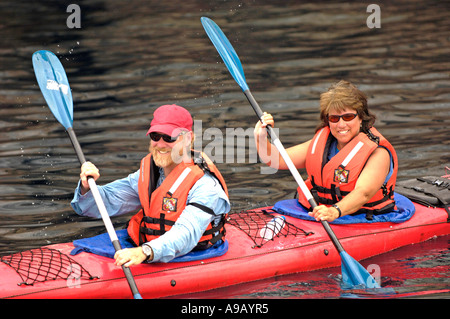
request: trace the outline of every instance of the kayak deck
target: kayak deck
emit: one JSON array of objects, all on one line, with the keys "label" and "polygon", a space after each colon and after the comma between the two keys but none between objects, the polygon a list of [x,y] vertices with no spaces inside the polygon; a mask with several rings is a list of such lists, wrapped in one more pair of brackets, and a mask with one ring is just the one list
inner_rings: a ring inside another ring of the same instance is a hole
[{"label": "kayak deck", "polygon": [[[297,234],[277,237],[258,245],[243,231],[232,225],[227,225],[228,252],[222,256],[199,261],[171,263],[142,264],[131,268],[137,285],[143,298],[158,298],[194,292],[198,292],[281,275],[339,266],[341,262],[340,257],[320,223],[285,216],[287,224],[304,231]],[[0,263],[0,271],[2,275],[0,282],[0,298],[133,298],[121,268],[114,265],[112,259],[84,252],[74,256],[69,256],[74,247],[71,242],[43,247],[61,252],[62,256],[68,256],[69,261],[62,265],[69,274],[69,278],[50,280],[29,285],[19,284],[23,281],[15,270],[4,262]],[[410,244],[422,242],[436,236],[450,234],[450,223],[447,223],[447,214],[444,209],[426,207],[415,203],[416,212],[410,220],[399,224],[387,223],[332,225],[333,230],[347,252],[358,261]],[[253,210],[262,214],[271,207]],[[86,270],[87,274],[82,274],[80,267]]]}]

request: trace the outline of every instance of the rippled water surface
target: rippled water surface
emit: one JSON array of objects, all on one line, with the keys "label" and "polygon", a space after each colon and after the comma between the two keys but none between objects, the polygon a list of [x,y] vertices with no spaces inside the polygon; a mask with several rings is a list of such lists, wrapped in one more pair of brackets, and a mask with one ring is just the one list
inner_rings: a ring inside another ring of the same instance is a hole
[{"label": "rippled water surface", "polygon": [[[381,28],[370,29],[367,25],[367,5],[359,2],[310,1],[217,1],[191,0],[181,1],[77,1],[81,9],[81,29],[70,29],[66,26],[68,1],[17,1],[3,0],[0,6],[0,255],[48,244],[67,241],[104,232],[102,222],[80,217],[74,214],[69,204],[78,179],[79,165],[63,127],[53,118],[41,95],[32,69],[31,56],[36,50],[45,49],[52,51],[61,59],[68,76],[74,99],[74,127],[86,157],[101,169],[100,184],[123,177],[138,168],[139,161],[147,152],[148,140],[145,134],[153,111],[158,105],[176,103],[189,108],[196,121],[197,145],[216,149],[215,159],[227,181],[234,210],[269,205],[293,195],[295,183],[288,172],[261,175],[261,163],[256,163],[252,143],[240,144],[227,138],[227,131],[246,137],[256,121],[253,111],[222,63],[200,24],[200,16],[208,16],[221,26],[241,58],[249,86],[263,110],[273,113],[284,145],[290,146],[311,138],[318,119],[318,95],[337,80],[346,79],[353,82],[368,95],[370,108],[378,117],[376,126],[391,142],[399,154],[399,180],[426,175],[444,175],[444,166],[450,166],[450,26],[448,1],[399,1],[379,2],[381,10]],[[448,259],[448,239],[437,245],[445,259],[446,275],[450,274]],[[125,223],[129,216],[113,219],[118,228]],[[230,149],[239,155],[227,159]],[[214,138],[205,132],[214,127]]]}]

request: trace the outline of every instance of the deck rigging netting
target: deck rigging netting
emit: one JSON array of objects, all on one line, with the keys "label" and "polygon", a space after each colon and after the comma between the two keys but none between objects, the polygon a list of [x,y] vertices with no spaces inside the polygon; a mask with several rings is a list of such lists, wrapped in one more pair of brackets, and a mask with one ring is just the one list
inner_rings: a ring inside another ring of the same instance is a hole
[{"label": "deck rigging netting", "polygon": [[284,224],[280,231],[271,239],[267,240],[264,236],[266,231],[262,231],[271,220],[275,218],[271,209],[263,209],[261,210],[250,210],[231,213],[228,217],[228,223],[238,228],[247,234],[252,239],[255,244],[255,247],[260,247],[269,241],[277,237],[298,236],[307,236],[312,234],[312,232],[308,232],[288,222],[284,222]]},{"label": "deck rigging netting", "polygon": [[62,279],[68,280],[68,284],[83,278],[86,279],[93,279],[98,278],[93,276],[75,260],[57,250],[43,247],[22,252],[15,253],[11,255],[0,257],[0,261],[6,264],[15,270],[22,280],[18,285],[32,285],[37,282],[44,282],[49,280]]}]

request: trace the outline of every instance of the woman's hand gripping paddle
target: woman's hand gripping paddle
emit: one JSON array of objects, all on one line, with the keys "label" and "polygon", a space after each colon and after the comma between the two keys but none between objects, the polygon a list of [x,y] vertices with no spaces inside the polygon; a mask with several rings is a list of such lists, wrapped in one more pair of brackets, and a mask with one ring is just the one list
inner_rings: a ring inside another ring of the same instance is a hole
[{"label": "woman's hand gripping paddle", "polygon": [[[72,96],[68,80],[64,69],[58,58],[51,51],[42,50],[34,53],[32,57],[33,66],[40,89],[50,109],[55,117],[65,128],[69,136],[81,165],[86,162],[85,158],[72,127],[73,119],[73,103]],[[98,189],[94,179],[88,176],[88,182],[98,208],[110,238],[113,245],[116,251],[120,250],[121,246]],[[137,287],[130,269],[127,267],[121,266],[124,272],[134,298],[137,299],[142,299]]]},{"label": "woman's hand gripping paddle", "polygon": [[[246,81],[243,69],[239,58],[230,42],[217,24],[207,17],[202,17],[201,22],[208,36],[214,45],[234,79],[238,84],[261,121],[263,113],[250,91]],[[332,242],[341,256],[341,264],[343,283],[346,288],[381,288],[373,277],[355,260],[345,251],[327,221],[321,221],[321,222]],[[267,126],[268,133],[271,138],[272,142],[276,147],[284,160],[297,183],[313,208],[318,206],[286,151],[272,127]]]}]

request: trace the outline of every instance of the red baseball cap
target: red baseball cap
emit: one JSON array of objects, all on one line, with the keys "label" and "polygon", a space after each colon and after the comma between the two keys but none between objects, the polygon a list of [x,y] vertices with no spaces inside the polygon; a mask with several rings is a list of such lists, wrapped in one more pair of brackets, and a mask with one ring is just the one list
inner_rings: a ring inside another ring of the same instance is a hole
[{"label": "red baseball cap", "polygon": [[170,105],[164,105],[159,107],[154,111],[153,116],[153,120],[151,121],[150,128],[147,133],[147,135],[153,132],[158,132],[166,134],[175,137],[183,131],[192,131],[193,120],[190,113],[184,108],[177,105],[174,104]]}]

